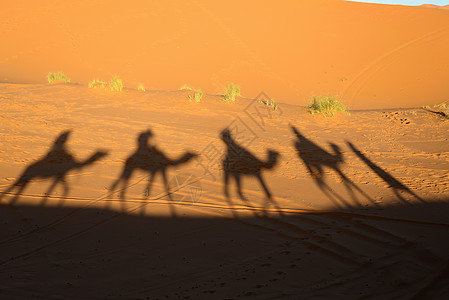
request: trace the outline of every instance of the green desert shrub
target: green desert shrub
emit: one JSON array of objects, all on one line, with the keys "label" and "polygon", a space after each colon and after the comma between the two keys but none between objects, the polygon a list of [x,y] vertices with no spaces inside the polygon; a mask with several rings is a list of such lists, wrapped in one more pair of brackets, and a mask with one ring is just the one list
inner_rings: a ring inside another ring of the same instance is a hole
[{"label": "green desert shrub", "polygon": [[194,93],[193,98],[190,94],[189,97],[189,101],[193,101],[199,103],[201,100],[203,96],[203,91],[200,89],[194,89]]},{"label": "green desert shrub", "polygon": [[137,89],[139,90],[137,91],[141,91],[145,92],[146,90],[143,84],[141,83],[139,84]]},{"label": "green desert shrub", "polygon": [[88,87],[91,88],[106,88],[108,84],[107,82],[101,79],[97,78],[95,78],[88,83]]},{"label": "green desert shrub", "polygon": [[441,104],[434,105],[434,108],[438,108],[439,113],[440,113],[445,117],[448,119],[449,119],[449,104],[445,103],[441,103]]},{"label": "green desert shrub", "polygon": [[47,74],[47,79],[49,83],[53,82],[57,80],[61,80],[67,83],[71,82],[70,81],[70,78],[63,73],[61,72],[51,72]]},{"label": "green desert shrub", "polygon": [[434,105],[434,108],[449,108],[449,104],[448,106],[446,103],[442,103]]},{"label": "green desert shrub", "polygon": [[224,100],[228,102],[235,102],[235,100],[237,96],[241,96],[240,91],[240,87],[237,85],[233,83],[230,83],[226,88],[224,94]]},{"label": "green desert shrub", "polygon": [[273,110],[277,110],[279,106],[277,105],[279,104],[275,103],[274,99],[271,99],[271,98],[265,101],[261,100],[260,101],[261,103],[267,106],[272,108]]},{"label": "green desert shrub", "polygon": [[336,112],[343,112],[347,113],[346,109],[344,104],[338,100],[333,96],[314,96],[311,98],[310,105],[306,106],[311,114],[320,113],[321,113],[327,116],[334,116]]},{"label": "green desert shrub", "polygon": [[186,84],[180,87],[180,90],[189,91],[193,91],[193,96],[191,95],[188,96],[189,101],[193,101],[199,103],[201,100],[203,96],[203,91],[200,89],[195,89],[190,86]]},{"label": "green desert shrub", "polygon": [[121,79],[117,76],[114,76],[109,83],[101,79],[97,78],[94,79],[89,82],[88,85],[89,88],[108,88],[108,86],[111,91],[119,91],[119,92],[123,90],[123,83]]},{"label": "green desert shrub", "polygon": [[123,90],[123,83],[121,79],[117,76],[114,76],[111,81],[110,80],[109,86],[111,90],[111,91],[115,91],[120,92]]}]

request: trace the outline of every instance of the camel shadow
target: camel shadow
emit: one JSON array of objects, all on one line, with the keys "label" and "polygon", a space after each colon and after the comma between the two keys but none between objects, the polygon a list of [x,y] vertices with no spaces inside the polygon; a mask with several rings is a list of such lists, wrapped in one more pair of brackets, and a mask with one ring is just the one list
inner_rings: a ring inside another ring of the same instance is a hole
[{"label": "camel shadow", "polygon": [[125,194],[128,187],[129,179],[136,170],[140,170],[150,174],[149,176],[142,200],[142,205],[141,214],[145,213],[144,209],[145,201],[149,196],[155,175],[159,173],[161,174],[166,193],[169,200],[171,215],[175,217],[176,213],[172,203],[172,198],[167,177],[167,168],[171,166],[178,166],[188,162],[193,158],[197,156],[197,154],[191,152],[187,152],[177,159],[173,160],[169,158],[160,150],[154,145],[149,145],[149,140],[153,135],[151,129],[138,133],[137,144],[137,148],[126,160],[122,171],[118,179],[114,181],[109,190],[113,192],[118,188],[120,188],[120,198],[122,202],[122,211],[126,210],[125,200],[126,196]]},{"label": "camel shadow", "polygon": [[369,159],[358,149],[351,143],[347,141],[348,145],[352,150],[371,170],[387,184],[392,188],[393,192],[399,200],[406,204],[410,204],[401,194],[401,192],[405,192],[412,196],[420,202],[425,203],[425,201],[415,193],[397,179]]},{"label": "camel shadow", "polygon": [[[25,189],[32,180],[41,178],[44,179],[54,178],[50,186],[44,194],[40,205],[44,205],[51,194],[58,184],[61,184],[63,188],[63,192],[60,203],[62,205],[70,190],[70,187],[66,180],[66,176],[71,170],[81,169],[94,163],[108,154],[102,151],[97,151],[85,160],[81,161],[77,160],[70,152],[67,148],[66,144],[72,130],[68,130],[63,132],[57,137],[48,153],[42,158],[33,163],[27,167],[19,178],[0,195],[0,199],[7,194],[12,194],[13,198],[11,199],[10,204],[14,204],[23,193]],[[16,189],[15,193],[12,192]]]},{"label": "camel shadow", "polygon": [[222,163],[224,175],[223,179],[224,183],[224,193],[226,200],[231,208],[234,207],[229,195],[229,182],[231,177],[235,180],[237,193],[242,201],[249,207],[255,210],[243,193],[242,188],[241,180],[243,176],[252,177],[256,177],[264,192],[266,199],[262,213],[266,214],[266,209],[269,204],[271,204],[277,209],[278,213],[282,215],[282,211],[274,199],[263,177],[262,171],[274,168],[277,163],[279,156],[278,152],[271,150],[267,150],[267,160],[265,161],[259,159],[250,152],[237,143],[233,138],[229,129],[227,128],[221,132],[221,138],[226,146],[226,153]]},{"label": "camel shadow", "polygon": [[378,207],[378,204],[362,190],[349,178],[345,175],[341,169],[341,165],[345,162],[339,146],[333,143],[329,143],[332,150],[332,152],[327,151],[310,140],[303,135],[293,126],[290,128],[297,138],[294,144],[298,157],[302,160],[310,175],[318,186],[335,205],[340,208],[350,208],[354,207],[343,198],[343,197],[333,190],[325,180],[325,169],[330,169],[337,173],[342,181],[355,206],[361,207],[361,203],[357,199],[355,192],[356,191],[369,201]]}]

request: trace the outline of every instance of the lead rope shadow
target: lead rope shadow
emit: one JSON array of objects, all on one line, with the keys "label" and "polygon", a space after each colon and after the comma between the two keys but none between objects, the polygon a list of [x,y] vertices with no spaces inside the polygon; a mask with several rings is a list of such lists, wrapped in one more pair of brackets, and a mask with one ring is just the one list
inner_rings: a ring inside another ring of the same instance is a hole
[{"label": "lead rope shadow", "polygon": [[[258,181],[264,192],[266,197],[263,209],[264,216],[267,214],[266,209],[271,203],[276,209],[280,215],[283,215],[282,209],[278,206],[277,202],[273,199],[272,195],[263,177],[262,171],[274,168],[278,161],[279,153],[272,150],[267,150],[267,160],[265,161],[260,160],[251,153],[236,142],[233,138],[229,129],[225,128],[220,134],[221,140],[226,144],[226,153],[222,163],[224,175],[223,179],[224,183],[224,193],[226,200],[233,211],[234,215],[236,215],[229,194],[229,182],[231,177],[235,180],[237,193],[242,201],[253,210],[256,211],[245,196],[242,191],[241,178],[243,176],[252,176],[258,179]],[[258,215],[255,211],[256,217]]]},{"label": "lead rope shadow", "polygon": [[325,168],[331,169],[337,173],[342,181],[348,193],[356,206],[361,207],[361,205],[356,196],[354,191],[358,192],[365,198],[373,204],[377,206],[379,205],[349,178],[344,174],[340,166],[345,162],[339,146],[330,142],[333,153],[327,151],[322,148],[304,136],[292,125],[291,128],[297,139],[294,144],[298,157],[302,160],[310,175],[318,186],[334,204],[340,208],[344,208],[340,204],[346,205],[345,209],[354,207],[346,201],[343,197],[333,190],[325,180]]},{"label": "lead rope shadow", "polygon": [[174,218],[176,215],[175,209],[173,206],[173,201],[169,187],[169,183],[167,177],[167,168],[171,166],[178,166],[187,162],[198,155],[192,152],[187,152],[177,159],[173,160],[169,158],[160,150],[154,145],[149,145],[149,140],[153,135],[151,129],[138,133],[137,142],[137,150],[127,158],[120,176],[114,181],[109,189],[112,193],[121,186],[120,193],[120,197],[122,204],[122,212],[126,211],[126,191],[130,179],[132,175],[136,170],[140,170],[149,173],[147,184],[143,194],[141,214],[143,215],[146,201],[149,197],[152,185],[155,175],[159,173],[161,174],[167,197],[168,197],[171,214]]},{"label": "lead rope shadow", "polygon": [[11,194],[13,190],[17,190],[10,202],[10,204],[14,204],[23,193],[25,189],[32,180],[41,178],[44,179],[48,179],[53,178],[53,181],[47,190],[44,194],[40,205],[45,205],[46,201],[58,184],[61,184],[63,188],[63,193],[59,205],[63,205],[65,198],[69,195],[70,187],[67,182],[66,177],[69,171],[83,168],[91,165],[102,158],[107,155],[107,152],[101,151],[97,151],[85,160],[81,161],[77,160],[74,155],[71,154],[66,145],[72,130],[68,130],[63,132],[57,137],[48,153],[42,158],[28,166],[17,180],[0,195],[0,201],[4,195]]},{"label": "lead rope shadow", "polygon": [[424,200],[397,179],[387,172],[380,167],[372,161],[351,143],[347,141],[346,142],[351,149],[373,172],[392,188],[393,192],[399,200],[406,204],[411,204],[401,195],[401,191],[407,193],[415,198],[422,203],[426,203],[426,201]]}]

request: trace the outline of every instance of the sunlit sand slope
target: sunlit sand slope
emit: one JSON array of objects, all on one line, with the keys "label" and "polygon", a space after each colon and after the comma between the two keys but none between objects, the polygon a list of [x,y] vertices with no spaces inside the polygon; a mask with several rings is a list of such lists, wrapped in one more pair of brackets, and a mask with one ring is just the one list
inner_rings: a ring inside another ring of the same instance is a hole
[{"label": "sunlit sand slope", "polygon": [[264,91],[279,102],[301,105],[307,103],[309,97],[316,94],[338,94],[352,109],[361,108],[414,107],[447,101],[449,69],[449,19],[447,10],[357,3],[334,0],[297,1],[244,1],[211,2],[207,1],[166,1],[162,2],[128,1],[120,3],[107,1],[45,2],[13,1],[3,7],[0,13],[0,82],[43,83],[49,71],[64,71],[73,81],[85,84],[96,76],[108,80],[117,73],[124,80],[125,86],[135,87],[142,82],[147,89],[172,90],[187,82],[210,93],[220,93],[228,82],[239,83],[246,97],[255,98],[260,91]]}]

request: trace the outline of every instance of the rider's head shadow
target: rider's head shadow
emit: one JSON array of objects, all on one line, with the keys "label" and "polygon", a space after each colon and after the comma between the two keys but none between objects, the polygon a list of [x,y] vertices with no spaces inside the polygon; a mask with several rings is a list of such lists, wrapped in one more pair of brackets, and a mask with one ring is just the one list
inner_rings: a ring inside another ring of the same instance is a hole
[{"label": "rider's head shadow", "polygon": [[170,209],[172,216],[176,216],[172,198],[167,175],[167,169],[171,166],[178,166],[188,162],[197,155],[192,152],[186,152],[177,159],[172,159],[166,156],[166,154],[154,145],[150,143],[150,140],[153,136],[153,132],[149,129],[139,133],[137,137],[137,148],[125,161],[122,171],[117,180],[114,181],[110,188],[111,191],[115,191],[116,189],[120,189],[120,198],[122,202],[122,210],[126,212],[126,189],[130,186],[129,182],[132,175],[138,170],[142,171],[148,174],[148,178],[145,190],[144,188],[141,208],[141,212],[143,215],[145,211],[144,209],[147,203],[146,201],[150,194],[155,175],[159,173],[162,178],[165,190],[165,194],[156,197],[157,199],[161,198],[168,197]]},{"label": "rider's head shadow", "polygon": [[269,189],[263,176],[263,169],[268,170],[274,168],[278,162],[279,154],[278,152],[271,150],[267,150],[267,160],[261,160],[235,141],[229,129],[226,128],[220,132],[220,137],[226,147],[226,153],[222,162],[224,187],[224,194],[231,208],[233,208],[233,204],[230,198],[229,192],[230,178],[235,180],[237,192],[241,200],[245,202],[247,206],[254,210],[255,209],[249,202],[243,193],[241,181],[243,177],[255,177],[258,181],[264,192],[266,199],[263,211],[265,214],[268,203],[273,205],[281,215],[282,211],[273,198],[271,191]]},{"label": "rider's head shadow", "polygon": [[362,190],[351,180],[344,174],[341,167],[344,163],[344,157],[340,147],[333,143],[329,143],[329,145],[332,150],[328,151],[322,148],[299,132],[299,130],[293,126],[290,127],[296,138],[294,144],[298,157],[301,159],[309,173],[323,193],[340,208],[349,208],[354,207],[349,203],[338,193],[333,189],[331,187],[325,179],[327,169],[332,170],[338,174],[355,205],[360,207],[361,205],[355,194],[356,191],[369,201],[375,205],[377,205],[373,199]]},{"label": "rider's head shadow", "polygon": [[137,142],[138,148],[146,148],[148,147],[149,139],[154,135],[152,131],[149,128],[148,130],[140,132],[138,135]]},{"label": "rider's head shadow", "polygon": [[12,194],[13,196],[11,203],[15,203],[22,194],[31,181],[37,179],[52,179],[52,182],[42,198],[41,205],[43,205],[59,183],[63,187],[63,192],[59,202],[61,206],[63,201],[67,196],[70,190],[70,186],[66,180],[67,174],[71,171],[83,168],[92,164],[107,155],[107,153],[103,151],[98,151],[94,153],[88,158],[84,160],[79,160],[67,149],[67,142],[71,134],[72,130],[65,130],[55,140],[46,155],[28,166],[17,180],[0,195],[0,199],[6,194]]},{"label": "rider's head shadow", "polygon": [[72,132],[72,130],[67,130],[63,132],[62,132],[55,140],[52,146],[51,150],[61,149],[65,148],[70,135]]}]

